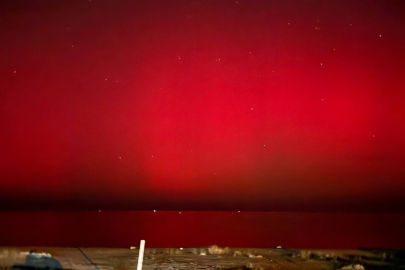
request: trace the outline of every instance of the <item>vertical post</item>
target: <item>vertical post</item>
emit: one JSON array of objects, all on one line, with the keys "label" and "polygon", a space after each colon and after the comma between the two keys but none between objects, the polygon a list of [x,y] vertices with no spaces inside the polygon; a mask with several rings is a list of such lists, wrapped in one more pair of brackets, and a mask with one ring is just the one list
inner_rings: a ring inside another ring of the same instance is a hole
[{"label": "vertical post", "polygon": [[144,254],[145,240],[141,240],[140,245],[139,255],[138,260],[137,270],[142,270],[143,258]]}]

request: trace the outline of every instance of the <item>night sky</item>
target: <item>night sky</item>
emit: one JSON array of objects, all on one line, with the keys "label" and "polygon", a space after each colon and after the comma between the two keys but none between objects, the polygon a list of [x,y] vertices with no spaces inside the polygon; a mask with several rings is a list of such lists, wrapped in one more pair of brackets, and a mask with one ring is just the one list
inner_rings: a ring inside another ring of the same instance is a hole
[{"label": "night sky", "polygon": [[405,211],[405,1],[380,1],[215,0],[154,0],[142,1],[120,0],[50,1],[2,1],[0,8],[0,209],[85,209],[180,210],[307,211]]}]

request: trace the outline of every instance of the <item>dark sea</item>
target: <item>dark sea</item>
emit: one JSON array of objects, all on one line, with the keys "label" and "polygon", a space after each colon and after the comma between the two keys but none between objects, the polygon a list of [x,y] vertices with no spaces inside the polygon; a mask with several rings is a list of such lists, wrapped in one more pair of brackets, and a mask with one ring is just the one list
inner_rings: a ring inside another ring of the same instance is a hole
[{"label": "dark sea", "polygon": [[67,211],[62,212],[44,211],[6,211],[0,212],[0,246],[43,246],[66,247],[123,247],[138,246],[141,239],[146,240],[146,247],[188,247],[209,246],[213,245],[233,247],[273,248],[280,246],[288,248],[337,249],[380,248],[405,249],[405,214],[339,213],[303,213],[281,212],[259,212],[167,211],[155,211]]}]

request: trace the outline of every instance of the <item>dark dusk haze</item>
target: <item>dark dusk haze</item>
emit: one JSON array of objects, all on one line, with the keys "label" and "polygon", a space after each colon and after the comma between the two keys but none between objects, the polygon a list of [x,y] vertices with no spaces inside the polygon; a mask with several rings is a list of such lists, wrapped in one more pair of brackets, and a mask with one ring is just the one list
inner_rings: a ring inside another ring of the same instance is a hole
[{"label": "dark dusk haze", "polygon": [[4,210],[179,210],[369,212],[405,212],[405,1],[366,1],[226,0],[74,1],[18,1],[3,1],[0,5],[0,208]]}]

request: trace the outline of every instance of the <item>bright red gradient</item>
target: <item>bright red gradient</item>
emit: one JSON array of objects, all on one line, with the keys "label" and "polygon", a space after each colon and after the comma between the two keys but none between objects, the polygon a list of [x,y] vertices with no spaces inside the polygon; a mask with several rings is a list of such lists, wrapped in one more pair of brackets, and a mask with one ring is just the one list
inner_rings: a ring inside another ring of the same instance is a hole
[{"label": "bright red gradient", "polygon": [[0,201],[2,209],[126,209],[149,210],[155,209],[222,210],[358,211],[403,211],[405,203],[405,78],[405,22],[404,1],[305,1],[281,0],[195,1],[181,0],[121,1],[93,0],[89,1],[8,1],[1,3],[0,82],[1,153],[0,158]]}]

